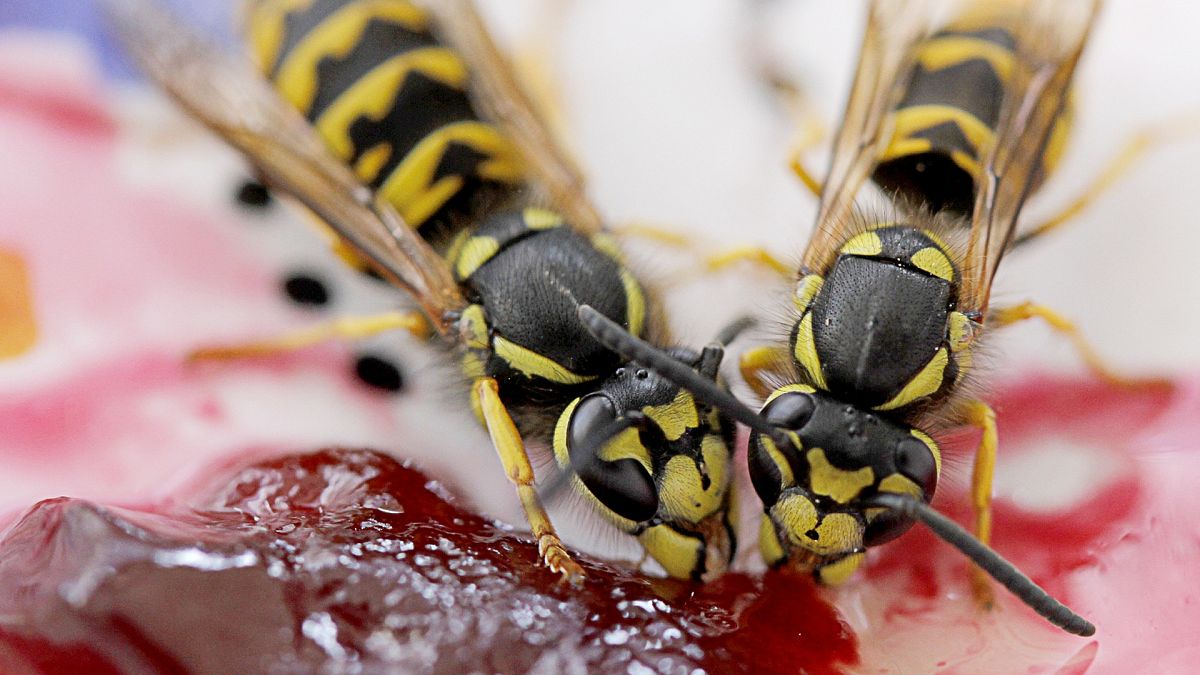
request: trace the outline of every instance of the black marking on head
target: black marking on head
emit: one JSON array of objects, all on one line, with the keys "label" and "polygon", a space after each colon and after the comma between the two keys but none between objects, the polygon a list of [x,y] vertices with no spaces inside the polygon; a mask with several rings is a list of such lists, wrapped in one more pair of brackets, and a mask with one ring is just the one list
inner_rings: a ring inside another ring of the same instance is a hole
[{"label": "black marking on head", "polygon": [[284,280],[283,289],[291,301],[299,305],[314,306],[324,306],[330,301],[330,294],[326,285],[315,275],[304,272],[297,272],[290,275]]},{"label": "black marking on head", "polygon": [[381,356],[370,354],[363,354],[355,360],[355,374],[363,383],[376,389],[392,393],[399,392],[404,389],[404,377],[397,365]]}]

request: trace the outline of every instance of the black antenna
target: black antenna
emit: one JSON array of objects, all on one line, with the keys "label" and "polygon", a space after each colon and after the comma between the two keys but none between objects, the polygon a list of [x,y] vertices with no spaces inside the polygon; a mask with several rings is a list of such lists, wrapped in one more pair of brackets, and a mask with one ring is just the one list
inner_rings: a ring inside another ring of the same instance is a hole
[{"label": "black antenna", "polygon": [[883,507],[900,513],[923,523],[940,538],[959,550],[983,570],[1027,605],[1051,623],[1070,633],[1086,637],[1095,634],[1095,626],[1051,596],[1000,555],[977,539],[960,526],[920,500],[912,496],[893,493],[880,493],[864,500],[867,506]]},{"label": "black antenna", "polygon": [[577,308],[578,318],[598,342],[615,352],[652,370],[690,392],[704,402],[720,410],[752,429],[770,437],[779,444],[787,444],[791,441],[784,432],[768,422],[761,416],[714,382],[706,379],[689,367],[657,348],[636,337],[588,305],[582,305]]}]

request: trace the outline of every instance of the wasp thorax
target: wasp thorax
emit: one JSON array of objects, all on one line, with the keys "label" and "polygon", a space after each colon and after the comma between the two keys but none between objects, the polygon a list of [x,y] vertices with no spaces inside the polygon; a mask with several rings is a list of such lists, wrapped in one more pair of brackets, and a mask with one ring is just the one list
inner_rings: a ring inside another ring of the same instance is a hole
[{"label": "wasp thorax", "polygon": [[750,439],[749,472],[785,555],[792,557],[828,559],[850,554],[897,537],[913,523],[878,509],[863,509],[862,500],[879,492],[903,492],[928,501],[936,486],[939,464],[937,445],[924,434],[869,410],[864,410],[803,386],[794,386],[777,391],[761,412],[767,420],[787,433],[790,443],[781,443],[754,432]]}]

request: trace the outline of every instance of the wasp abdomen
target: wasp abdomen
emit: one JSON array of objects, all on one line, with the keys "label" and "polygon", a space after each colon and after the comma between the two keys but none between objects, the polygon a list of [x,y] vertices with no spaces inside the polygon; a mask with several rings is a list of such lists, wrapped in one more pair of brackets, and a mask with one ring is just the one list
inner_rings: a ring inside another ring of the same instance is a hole
[{"label": "wasp abdomen", "polygon": [[470,209],[470,204],[479,193],[519,184],[523,175],[516,151],[493,126],[480,120],[469,97],[470,74],[459,56],[438,42],[426,12],[406,0],[318,0],[306,3],[283,0],[257,0],[248,14],[247,33],[260,67],[289,102],[305,115],[336,155],[348,163],[364,183],[380,192],[412,227],[437,226]]}]

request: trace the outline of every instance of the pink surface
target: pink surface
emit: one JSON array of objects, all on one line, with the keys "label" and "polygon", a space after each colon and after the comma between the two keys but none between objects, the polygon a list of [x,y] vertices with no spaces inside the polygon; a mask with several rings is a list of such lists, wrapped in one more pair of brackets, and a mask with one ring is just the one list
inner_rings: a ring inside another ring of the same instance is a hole
[{"label": "pink surface", "polygon": [[[401,433],[385,399],[369,395],[349,381],[338,349],[315,350],[266,364],[195,368],[182,362],[187,350],[201,344],[275,332],[301,321],[276,295],[276,269],[248,252],[238,225],[221,215],[228,211],[191,208],[175,195],[141,190],[123,178],[115,158],[123,137],[85,70],[67,68],[30,76],[31,54],[17,59],[9,49],[0,53],[0,249],[21,254],[29,268],[40,340],[31,351],[0,364],[0,504],[11,509],[58,494],[128,503],[155,499],[192,475],[192,467],[246,451],[310,450],[331,443],[381,443]],[[995,527],[997,549],[1097,625],[1100,632],[1090,641],[1060,634],[1002,593],[995,612],[981,616],[969,599],[962,559],[920,530],[872,554],[865,573],[828,595],[857,634],[862,670],[977,672],[1079,672],[1184,671],[1200,657],[1193,637],[1200,626],[1195,570],[1200,558],[1200,452],[1200,379],[1188,375],[1173,393],[1119,392],[1086,382],[1030,380],[995,398],[1000,415],[1002,465],[1045,456],[1000,484]],[[1022,505],[1021,488],[1027,484],[1040,493],[1063,491],[1075,472],[1093,465],[1107,467],[1066,503],[1042,510]],[[963,485],[970,464],[961,451],[934,503],[964,522]],[[1077,462],[1054,462],[1064,448],[1072,448]]]}]

